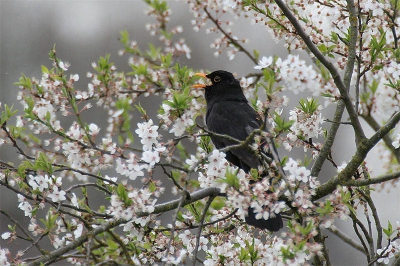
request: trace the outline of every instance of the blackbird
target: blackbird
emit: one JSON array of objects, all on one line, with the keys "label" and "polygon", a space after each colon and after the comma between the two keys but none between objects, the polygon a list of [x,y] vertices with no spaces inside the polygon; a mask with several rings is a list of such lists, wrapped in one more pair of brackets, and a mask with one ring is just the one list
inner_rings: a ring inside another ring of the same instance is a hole
[{"label": "blackbird", "polygon": [[[221,70],[217,70],[207,75],[203,73],[196,73],[195,76],[200,76],[209,80],[208,84],[195,84],[194,87],[205,89],[205,97],[207,105],[206,120],[207,129],[212,132],[223,135],[227,135],[237,140],[244,141],[255,129],[260,129],[262,122],[259,116],[249,104],[243,93],[239,81],[235,79],[232,73]],[[230,148],[226,153],[226,159],[231,163],[242,169],[248,174],[251,168],[258,169],[262,164],[259,157],[252,151],[245,147]],[[280,214],[271,214],[270,219],[256,219],[253,208],[249,207],[248,214],[245,219],[247,224],[254,226],[261,229],[266,229],[270,231],[279,231],[283,226],[283,222]],[[222,149],[226,147],[238,144],[238,142],[222,137],[211,135],[211,139],[217,149]],[[273,160],[271,153],[263,151],[266,156]],[[266,193],[271,193],[271,191],[266,191]]]}]

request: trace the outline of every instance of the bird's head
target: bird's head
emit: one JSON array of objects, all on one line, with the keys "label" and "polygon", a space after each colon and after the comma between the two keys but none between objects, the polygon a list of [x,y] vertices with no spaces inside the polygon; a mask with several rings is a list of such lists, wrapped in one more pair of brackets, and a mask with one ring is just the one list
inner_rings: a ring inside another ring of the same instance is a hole
[{"label": "bird's head", "polygon": [[196,84],[192,86],[195,88],[205,88],[205,98],[208,105],[211,105],[216,102],[220,101],[233,100],[247,101],[244,95],[239,81],[234,77],[232,73],[222,70],[218,70],[208,74],[200,73],[196,73],[193,75],[202,77],[206,79],[206,84]]},{"label": "bird's head", "polygon": [[207,79],[205,84],[196,84],[192,87],[196,88],[215,89],[223,88],[227,88],[228,89],[233,87],[231,86],[237,86],[239,83],[235,78],[232,73],[222,70],[218,70],[209,74],[201,73],[196,73],[193,75],[198,76],[199,76]]}]

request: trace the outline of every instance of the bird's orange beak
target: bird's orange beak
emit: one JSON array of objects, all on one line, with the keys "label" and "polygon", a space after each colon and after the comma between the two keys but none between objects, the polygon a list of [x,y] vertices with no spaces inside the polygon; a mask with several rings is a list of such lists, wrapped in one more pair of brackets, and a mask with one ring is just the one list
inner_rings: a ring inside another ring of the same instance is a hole
[{"label": "bird's orange beak", "polygon": [[[204,84],[198,83],[191,86],[194,88],[204,88],[208,85],[206,84]],[[194,76],[198,76],[204,78],[208,80],[208,79],[205,73],[195,73]]]}]

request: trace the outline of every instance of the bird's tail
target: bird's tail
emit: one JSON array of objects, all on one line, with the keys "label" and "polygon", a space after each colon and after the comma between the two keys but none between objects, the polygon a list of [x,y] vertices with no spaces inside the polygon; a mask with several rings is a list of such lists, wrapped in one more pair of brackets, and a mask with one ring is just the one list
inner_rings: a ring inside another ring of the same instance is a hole
[{"label": "bird's tail", "polygon": [[249,207],[248,210],[248,214],[245,218],[246,223],[262,230],[266,229],[269,231],[275,232],[280,230],[283,226],[283,222],[282,218],[280,214],[274,214],[274,217],[270,217],[270,218],[266,220],[264,219],[256,219],[255,217],[256,215],[253,208]]}]

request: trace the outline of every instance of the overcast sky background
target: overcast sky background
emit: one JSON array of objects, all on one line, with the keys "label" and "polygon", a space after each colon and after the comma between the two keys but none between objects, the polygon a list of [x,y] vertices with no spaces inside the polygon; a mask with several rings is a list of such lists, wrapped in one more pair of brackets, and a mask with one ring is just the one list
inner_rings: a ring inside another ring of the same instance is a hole
[{"label": "overcast sky background", "polygon": [[[145,29],[145,24],[153,21],[151,17],[147,17],[144,13],[146,6],[143,2],[138,0],[122,1],[36,1],[0,0],[0,103],[10,105],[15,102],[17,109],[21,109],[16,100],[18,88],[13,85],[22,74],[40,79],[41,75],[41,64],[51,68],[51,62],[48,58],[48,53],[55,43],[58,57],[71,64],[69,74],[77,73],[81,76],[77,85],[86,88],[87,84],[86,72],[92,71],[91,63],[97,61],[99,57],[109,53],[118,70],[130,71],[127,62],[128,56],[119,57],[118,52],[122,47],[118,40],[120,30],[127,30],[131,38],[136,40],[141,48],[145,48],[148,43],[158,43],[157,37],[151,37]],[[180,63],[196,69],[205,69],[212,70],[223,69],[237,73],[238,78],[254,70],[252,62],[242,55],[237,55],[237,60],[229,61],[224,54],[218,58],[213,57],[213,51],[208,47],[216,35],[206,35],[203,30],[196,34],[193,30],[190,23],[192,16],[188,11],[188,5],[183,1],[168,1],[173,13],[171,18],[170,27],[181,25],[185,31],[180,36],[186,39],[188,45],[192,48],[191,60],[182,59]],[[251,42],[246,47],[258,49],[262,55],[285,55],[285,50],[282,43],[277,44],[270,40],[267,32],[259,25],[252,26],[249,22],[236,21],[233,29],[235,34],[241,38],[249,38]],[[377,204],[379,212],[383,216],[381,221],[384,226],[389,218],[393,222],[399,219],[400,209],[399,205],[400,199],[398,191],[392,190],[390,195],[385,194]],[[346,258],[350,257],[353,262],[358,253],[345,244],[332,241],[335,237],[330,235],[329,248],[332,252],[332,262],[337,265],[346,265]],[[336,147],[336,154],[343,154],[343,159],[348,160],[353,152],[346,141],[340,141]],[[1,191],[0,204],[16,203],[15,197]],[[0,157],[5,160],[10,160],[8,150],[2,147],[0,153]],[[6,225],[0,216],[1,233],[5,231]],[[8,246],[2,238],[0,244],[2,248]],[[365,264],[365,258],[358,260],[360,266]],[[348,133],[344,128],[341,132],[343,138]],[[346,138],[351,141],[352,148],[353,134]],[[387,206],[391,207],[389,212],[385,212]],[[329,173],[328,178],[333,174]]]}]

